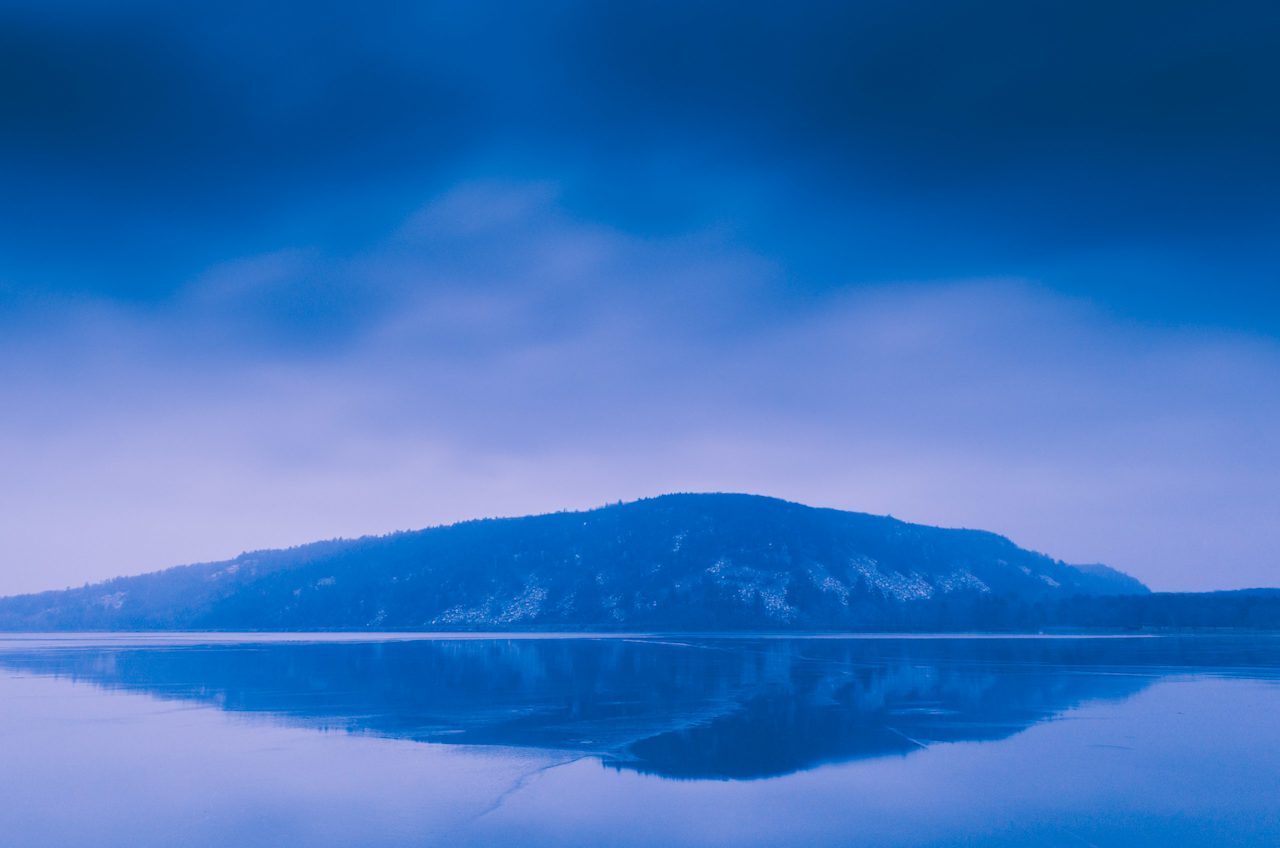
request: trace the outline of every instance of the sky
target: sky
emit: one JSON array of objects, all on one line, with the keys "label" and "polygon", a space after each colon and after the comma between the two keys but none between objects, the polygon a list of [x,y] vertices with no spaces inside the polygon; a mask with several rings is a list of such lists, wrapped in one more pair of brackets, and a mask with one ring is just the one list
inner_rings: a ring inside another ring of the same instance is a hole
[{"label": "sky", "polygon": [[259,549],[499,515],[583,508],[672,491],[746,491],[931,524],[985,528],[1069,562],[1106,562],[1166,591],[1280,585],[1280,50],[1280,9],[1267,2],[812,2],[273,3],[9,2],[0,11],[0,512],[0,594],[55,588]]}]

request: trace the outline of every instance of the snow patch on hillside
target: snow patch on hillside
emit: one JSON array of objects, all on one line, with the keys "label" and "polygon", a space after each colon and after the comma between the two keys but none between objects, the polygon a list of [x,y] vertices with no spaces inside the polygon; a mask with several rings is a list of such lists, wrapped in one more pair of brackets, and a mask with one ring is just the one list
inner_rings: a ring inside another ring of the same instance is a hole
[{"label": "snow patch on hillside", "polygon": [[967,570],[958,570],[937,579],[936,586],[944,593],[949,593],[965,591],[976,591],[982,593],[990,593],[991,589],[986,583]]},{"label": "snow patch on hillside", "polygon": [[536,584],[528,584],[522,592],[507,602],[497,619],[498,623],[513,623],[538,617],[548,593],[545,588]]},{"label": "snow patch on hillside", "polygon": [[105,609],[113,609],[117,610],[121,609],[124,603],[127,593],[123,591],[116,592],[102,595],[97,600],[97,604],[101,606]]},{"label": "snow patch on hillside", "polygon": [[882,572],[875,561],[867,558],[856,558],[850,562],[851,569],[864,580],[870,588],[886,597],[895,599],[903,602],[930,599],[935,593],[933,585],[918,573],[913,571],[906,575],[898,571]]},{"label": "snow patch on hillside", "polygon": [[433,625],[477,625],[510,624],[533,620],[539,617],[548,596],[548,589],[534,582],[530,582],[519,592],[512,596],[500,597],[497,593],[489,595],[483,603],[469,607],[460,605],[447,609],[429,622]]}]

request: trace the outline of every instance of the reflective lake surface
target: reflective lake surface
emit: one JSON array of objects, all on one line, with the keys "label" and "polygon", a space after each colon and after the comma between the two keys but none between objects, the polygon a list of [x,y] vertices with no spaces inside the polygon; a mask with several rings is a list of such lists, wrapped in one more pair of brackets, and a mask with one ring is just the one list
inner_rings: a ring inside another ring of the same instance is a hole
[{"label": "reflective lake surface", "polygon": [[997,638],[784,638],[477,636],[8,635],[0,639],[0,844],[15,848],[59,846],[666,846],[1160,846],[1280,845],[1280,639],[1269,637]]}]

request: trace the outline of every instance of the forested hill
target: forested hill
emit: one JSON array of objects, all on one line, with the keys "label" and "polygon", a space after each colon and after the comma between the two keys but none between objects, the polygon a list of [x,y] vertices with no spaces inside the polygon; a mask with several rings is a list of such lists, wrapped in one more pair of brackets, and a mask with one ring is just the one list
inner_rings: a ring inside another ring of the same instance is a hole
[{"label": "forested hill", "polygon": [[878,516],[814,508],[756,495],[709,494],[666,496],[591,510],[519,518],[481,520],[419,531],[247,553],[228,561],[179,567],[74,589],[0,599],[0,627],[7,629],[442,629],[856,629],[982,626],[984,617],[995,626],[1033,626],[1036,610],[1077,597],[1146,594],[1145,585],[1103,565],[1076,567],[1021,548],[1001,536],[982,531],[933,528]]}]

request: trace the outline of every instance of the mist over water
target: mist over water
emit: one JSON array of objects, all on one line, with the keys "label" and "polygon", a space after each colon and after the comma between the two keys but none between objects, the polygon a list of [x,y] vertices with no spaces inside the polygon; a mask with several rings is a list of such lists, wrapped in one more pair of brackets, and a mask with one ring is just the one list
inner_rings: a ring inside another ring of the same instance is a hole
[{"label": "mist over water", "polygon": [[[1280,766],[1280,639],[1258,637],[1053,638],[791,638],[336,636],[182,636],[4,637],[0,644],[1,791],[14,800],[0,816],[8,845],[90,844],[183,845],[418,845],[446,838],[450,844],[672,845],[771,844],[1007,845],[1269,844],[1280,832],[1272,795]],[[69,791],[76,791],[75,814],[63,816]]]}]

